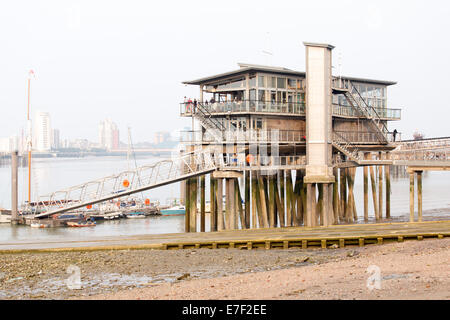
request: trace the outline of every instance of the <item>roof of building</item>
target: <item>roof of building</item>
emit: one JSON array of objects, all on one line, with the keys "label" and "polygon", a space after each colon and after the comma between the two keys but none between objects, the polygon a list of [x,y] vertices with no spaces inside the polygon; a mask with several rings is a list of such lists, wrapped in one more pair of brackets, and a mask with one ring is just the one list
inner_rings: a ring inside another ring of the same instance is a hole
[{"label": "roof of building", "polygon": [[[306,72],[299,71],[295,71],[287,68],[281,67],[259,65],[255,64],[242,63],[238,63],[240,69],[210,76],[194,80],[181,82],[184,84],[196,85],[207,84],[213,82],[217,82],[223,79],[235,76],[243,75],[250,72],[259,72],[270,73],[289,76],[290,75],[302,77],[306,77]],[[397,84],[395,83],[397,82],[363,78],[351,77],[346,76],[342,76],[342,78],[352,81],[358,82],[387,85],[386,86]]]}]

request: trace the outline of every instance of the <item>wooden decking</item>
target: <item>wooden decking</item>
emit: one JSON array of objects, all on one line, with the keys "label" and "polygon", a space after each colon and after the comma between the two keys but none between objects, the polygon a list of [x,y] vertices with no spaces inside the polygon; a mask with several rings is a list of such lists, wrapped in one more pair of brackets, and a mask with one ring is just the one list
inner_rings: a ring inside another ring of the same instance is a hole
[{"label": "wooden decking", "polygon": [[439,239],[450,236],[450,221],[431,221],[429,222],[399,223],[364,224],[308,228],[304,227],[294,227],[271,229],[239,230],[201,233],[182,233],[170,234],[108,237],[82,241],[76,240],[37,242],[23,242],[0,244],[0,252],[48,251],[97,250],[132,249],[182,249],[205,248],[213,249],[217,248],[264,249],[297,247],[301,248],[318,247],[326,248],[352,245],[361,246],[369,244],[381,244],[394,241],[399,242],[412,239],[419,240],[426,238],[432,238]]}]

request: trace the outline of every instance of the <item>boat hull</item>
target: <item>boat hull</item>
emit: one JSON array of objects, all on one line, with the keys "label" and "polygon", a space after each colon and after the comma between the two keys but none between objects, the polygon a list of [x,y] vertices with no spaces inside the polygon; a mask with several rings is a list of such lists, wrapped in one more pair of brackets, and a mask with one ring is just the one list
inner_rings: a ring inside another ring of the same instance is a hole
[{"label": "boat hull", "polygon": [[185,209],[178,209],[174,210],[166,209],[160,211],[163,216],[168,216],[181,215],[185,215]]}]

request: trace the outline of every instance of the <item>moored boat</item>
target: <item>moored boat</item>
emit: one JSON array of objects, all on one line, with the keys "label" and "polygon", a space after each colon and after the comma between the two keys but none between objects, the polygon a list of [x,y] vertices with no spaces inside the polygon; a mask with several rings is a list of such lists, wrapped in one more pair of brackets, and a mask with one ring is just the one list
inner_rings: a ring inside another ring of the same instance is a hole
[{"label": "moored boat", "polygon": [[31,223],[30,226],[33,228],[46,228],[50,226],[48,224],[44,224],[37,222],[33,222],[35,223]]},{"label": "moored boat", "polygon": [[72,227],[91,227],[96,226],[96,225],[95,221],[89,220],[89,219],[85,221],[69,221],[67,222],[67,226]]},{"label": "moored boat", "polygon": [[183,205],[175,205],[175,206],[165,209],[160,210],[161,214],[164,215],[185,215],[185,206]]},{"label": "moored boat", "polygon": [[129,212],[125,214],[126,218],[136,219],[137,218],[145,218],[146,216],[144,212],[136,211],[138,212]]}]

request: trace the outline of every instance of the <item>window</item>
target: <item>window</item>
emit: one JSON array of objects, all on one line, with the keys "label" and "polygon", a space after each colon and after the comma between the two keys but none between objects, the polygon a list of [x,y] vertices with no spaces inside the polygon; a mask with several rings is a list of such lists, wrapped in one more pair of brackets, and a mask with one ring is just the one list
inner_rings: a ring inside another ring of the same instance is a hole
[{"label": "window", "polygon": [[262,118],[257,118],[256,121],[256,129],[262,129],[263,125],[263,123]]},{"label": "window", "polygon": [[255,76],[251,76],[249,80],[249,86],[251,87],[255,87],[256,85],[256,78]]},{"label": "window", "polygon": [[259,76],[258,79],[258,87],[265,87],[265,77],[263,76]]},{"label": "window", "polygon": [[286,78],[277,78],[277,88],[280,88],[285,89],[286,87]]},{"label": "window", "polygon": [[271,88],[276,88],[276,77],[271,77]]},{"label": "window", "polygon": [[294,79],[289,78],[288,81],[288,88],[291,89],[295,89],[297,85],[297,83],[296,85],[297,81],[298,80]]},{"label": "window", "polygon": [[260,101],[264,102],[265,100],[265,91],[263,90],[258,90],[258,101]]}]

